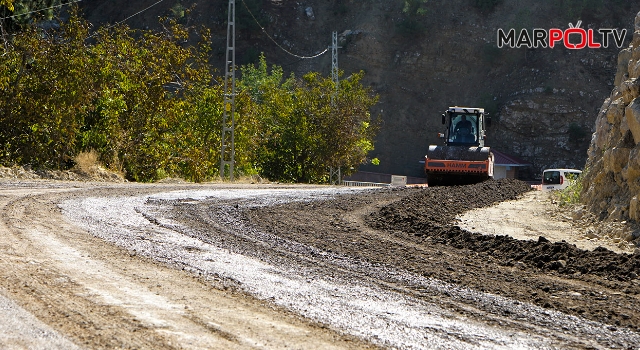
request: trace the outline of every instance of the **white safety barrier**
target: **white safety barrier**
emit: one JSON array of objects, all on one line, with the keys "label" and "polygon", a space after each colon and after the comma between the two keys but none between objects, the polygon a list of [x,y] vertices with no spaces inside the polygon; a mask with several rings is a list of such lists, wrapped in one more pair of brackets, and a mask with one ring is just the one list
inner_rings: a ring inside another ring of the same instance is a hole
[{"label": "white safety barrier", "polygon": [[357,181],[342,181],[342,185],[344,186],[359,187],[390,187],[391,185],[392,184],[384,183],[365,182]]}]

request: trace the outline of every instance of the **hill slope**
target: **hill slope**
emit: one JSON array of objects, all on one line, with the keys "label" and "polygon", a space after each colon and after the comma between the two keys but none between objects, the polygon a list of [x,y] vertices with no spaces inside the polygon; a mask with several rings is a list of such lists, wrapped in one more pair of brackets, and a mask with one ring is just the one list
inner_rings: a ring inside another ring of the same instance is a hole
[{"label": "hill slope", "polygon": [[[403,13],[404,2],[399,0],[342,1],[309,0],[300,2],[280,0],[245,0],[274,42],[265,35],[246,12],[243,1],[237,1],[238,22],[237,49],[239,63],[253,62],[262,51],[270,63],[277,64],[299,76],[311,70],[329,74],[331,67],[330,53],[315,59],[302,59],[289,55],[276,44],[297,55],[312,55],[325,49],[331,42],[331,31],[352,33],[343,37],[339,54],[339,67],[347,74],[361,70],[366,72],[365,80],[381,98],[373,113],[380,115],[383,122],[372,157],[379,157],[380,166],[362,166],[363,170],[418,176],[422,175],[420,163],[429,144],[438,143],[437,133],[442,131],[439,115],[450,105],[481,106],[493,112],[494,124],[489,131],[487,144],[501,151],[515,155],[533,164],[530,176],[537,176],[546,167],[583,167],[591,134],[600,105],[613,86],[618,48],[614,45],[598,49],[570,50],[563,47],[530,49],[499,49],[496,44],[497,29],[568,28],[568,24],[583,20],[582,28],[626,28],[628,32],[624,46],[630,41],[634,14],[640,7],[640,1],[605,0],[588,5],[577,1],[556,2],[548,0],[536,2],[517,0],[500,3],[490,11],[481,11],[472,4],[486,3],[467,0],[433,1],[425,3],[426,15]],[[212,64],[222,68],[225,54],[227,1],[219,0],[204,2],[185,0],[162,2],[126,21],[131,27],[158,27],[157,16],[181,14],[180,9],[192,8],[191,13],[180,19],[185,23],[206,25],[214,32]],[[94,24],[118,22],[156,2],[152,0],[114,0],[109,2],[86,0],[80,3],[88,19]],[[307,14],[306,8],[312,8],[313,18]]]}]

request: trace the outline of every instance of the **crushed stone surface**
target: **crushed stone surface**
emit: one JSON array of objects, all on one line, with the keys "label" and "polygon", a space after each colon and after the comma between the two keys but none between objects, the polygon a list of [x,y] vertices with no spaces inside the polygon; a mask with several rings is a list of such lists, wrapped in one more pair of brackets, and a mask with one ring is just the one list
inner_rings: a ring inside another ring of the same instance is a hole
[{"label": "crushed stone surface", "polygon": [[[6,249],[0,260],[5,276],[14,276],[17,283],[0,284],[7,297],[82,348],[134,347],[243,348],[252,347],[448,349],[491,348],[632,348],[640,343],[638,294],[640,290],[638,255],[616,253],[607,249],[583,250],[569,243],[553,242],[542,237],[532,240],[518,240],[508,236],[472,233],[460,227],[456,218],[472,209],[518,198],[531,188],[520,181],[501,180],[459,187],[371,189],[317,186],[245,185],[158,185],[114,184],[50,185],[36,181],[30,185],[8,184],[0,190],[3,220],[0,229],[10,233],[0,243]],[[93,310],[81,314],[72,310]]]}]

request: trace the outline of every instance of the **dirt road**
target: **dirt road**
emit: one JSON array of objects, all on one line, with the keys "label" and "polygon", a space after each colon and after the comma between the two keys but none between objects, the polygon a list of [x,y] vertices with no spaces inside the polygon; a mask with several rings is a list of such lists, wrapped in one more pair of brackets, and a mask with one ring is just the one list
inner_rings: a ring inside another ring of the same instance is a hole
[{"label": "dirt road", "polygon": [[584,251],[567,244],[536,241],[517,241],[507,237],[474,235],[455,226],[455,216],[475,207],[513,198],[527,190],[521,183],[504,182],[448,189],[354,189],[305,186],[245,185],[173,185],[95,184],[33,181],[0,183],[0,312],[6,322],[0,321],[0,345],[5,348],[248,348],[526,348],[631,348],[640,343],[639,324],[640,256],[617,254],[606,250]]},{"label": "dirt road", "polygon": [[[101,185],[55,182],[4,183],[0,192],[1,220],[0,257],[0,311],[10,323],[0,322],[0,349],[45,348],[71,349],[74,344],[82,348],[204,349],[263,348],[360,348],[368,345],[349,336],[343,336],[267,302],[248,297],[244,292],[228,290],[213,276],[184,272],[149,259],[95,237],[68,221],[57,204],[80,198],[136,198],[157,192],[176,190],[176,186]],[[114,225],[129,219],[114,218]],[[117,209],[121,203],[117,199],[111,203]]]}]

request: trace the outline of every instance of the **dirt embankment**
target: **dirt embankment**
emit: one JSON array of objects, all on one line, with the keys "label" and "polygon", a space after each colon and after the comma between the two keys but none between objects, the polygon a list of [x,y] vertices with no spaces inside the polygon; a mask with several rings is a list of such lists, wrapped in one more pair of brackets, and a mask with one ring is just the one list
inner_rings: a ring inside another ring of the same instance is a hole
[{"label": "dirt embankment", "polygon": [[523,182],[517,181],[501,180],[465,187],[436,188],[409,196],[394,204],[383,208],[378,212],[371,215],[372,226],[378,229],[402,231],[406,238],[420,242],[431,241],[475,252],[482,252],[500,260],[503,265],[512,266],[519,261],[546,271],[556,271],[563,275],[584,274],[593,274],[613,280],[626,281],[635,279],[640,271],[640,254],[618,254],[605,248],[597,248],[593,251],[581,250],[572,244],[560,242],[553,243],[541,236],[537,241],[523,241],[501,234],[498,229],[497,235],[485,235],[469,232],[450,224],[455,217],[473,208],[484,207],[497,202],[514,199],[520,194],[530,190],[530,186]]}]

